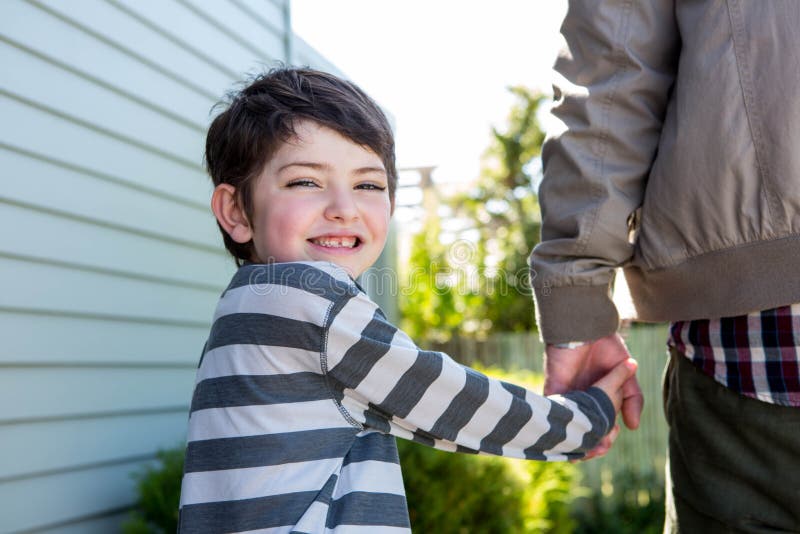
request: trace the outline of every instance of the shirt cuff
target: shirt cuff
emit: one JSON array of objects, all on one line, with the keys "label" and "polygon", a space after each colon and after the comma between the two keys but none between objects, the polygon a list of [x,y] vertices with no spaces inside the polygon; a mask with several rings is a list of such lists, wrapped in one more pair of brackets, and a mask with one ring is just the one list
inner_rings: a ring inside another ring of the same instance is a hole
[{"label": "shirt cuff", "polygon": [[616,415],[613,403],[606,393],[598,387],[592,386],[585,392],[596,401],[608,423],[608,425],[603,435],[605,435],[613,429],[616,421]]}]

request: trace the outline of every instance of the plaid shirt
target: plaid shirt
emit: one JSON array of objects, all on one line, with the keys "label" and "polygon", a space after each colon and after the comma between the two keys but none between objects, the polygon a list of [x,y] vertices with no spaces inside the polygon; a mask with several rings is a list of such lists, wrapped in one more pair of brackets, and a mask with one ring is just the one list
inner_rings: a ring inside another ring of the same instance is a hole
[{"label": "plaid shirt", "polygon": [[672,324],[668,344],[690,359],[697,367],[723,385],[741,394],[774,404],[800,407],[800,303],[740,316],[708,320],[679,321]]}]

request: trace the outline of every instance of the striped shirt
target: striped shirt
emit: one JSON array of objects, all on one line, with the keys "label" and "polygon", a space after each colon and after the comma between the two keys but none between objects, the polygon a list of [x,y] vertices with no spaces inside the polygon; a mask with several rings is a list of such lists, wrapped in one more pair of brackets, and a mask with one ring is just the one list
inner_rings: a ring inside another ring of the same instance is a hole
[{"label": "striped shirt", "polygon": [[340,533],[391,533],[411,531],[395,440],[395,435],[448,451],[477,452],[541,460],[577,459],[597,444],[614,424],[614,409],[608,397],[598,388],[547,398],[464,367],[442,353],[420,350],[404,333],[390,324],[380,310],[342,269],[328,262],[243,265],[222,295],[198,371],[190,415],[179,528],[181,532]]},{"label": "striped shirt", "polygon": [[800,304],[794,304],[740,316],[716,319],[675,322],[671,326],[668,344],[687,357],[706,374],[725,386],[743,395],[770,403],[787,406],[800,407]]}]

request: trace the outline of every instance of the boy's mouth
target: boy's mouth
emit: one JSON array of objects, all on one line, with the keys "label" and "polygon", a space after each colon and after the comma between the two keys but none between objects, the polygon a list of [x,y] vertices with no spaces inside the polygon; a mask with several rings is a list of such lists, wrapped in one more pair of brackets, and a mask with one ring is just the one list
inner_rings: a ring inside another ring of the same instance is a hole
[{"label": "boy's mouth", "polygon": [[328,248],[356,248],[361,242],[357,236],[323,236],[325,237],[310,238],[308,241],[316,245]]}]

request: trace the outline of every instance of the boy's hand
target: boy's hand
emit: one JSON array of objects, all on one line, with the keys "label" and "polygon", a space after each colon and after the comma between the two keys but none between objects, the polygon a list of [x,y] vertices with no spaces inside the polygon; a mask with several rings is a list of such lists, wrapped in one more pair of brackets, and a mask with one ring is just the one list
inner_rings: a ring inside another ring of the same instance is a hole
[{"label": "boy's hand", "polygon": [[[635,374],[637,367],[637,363],[634,359],[630,358],[614,366],[608,373],[593,384],[604,392],[608,396],[612,403],[617,414],[623,406],[624,398],[625,385]],[[600,442],[596,447],[587,452],[583,460],[604,456],[610,449],[618,435],[620,430],[618,423]]]},{"label": "boy's hand", "polygon": [[626,361],[621,362],[611,369],[608,373],[592,385],[602,390],[611,400],[617,413],[621,410],[624,400],[624,387],[627,381],[635,374],[637,367],[637,362],[629,357]]}]

